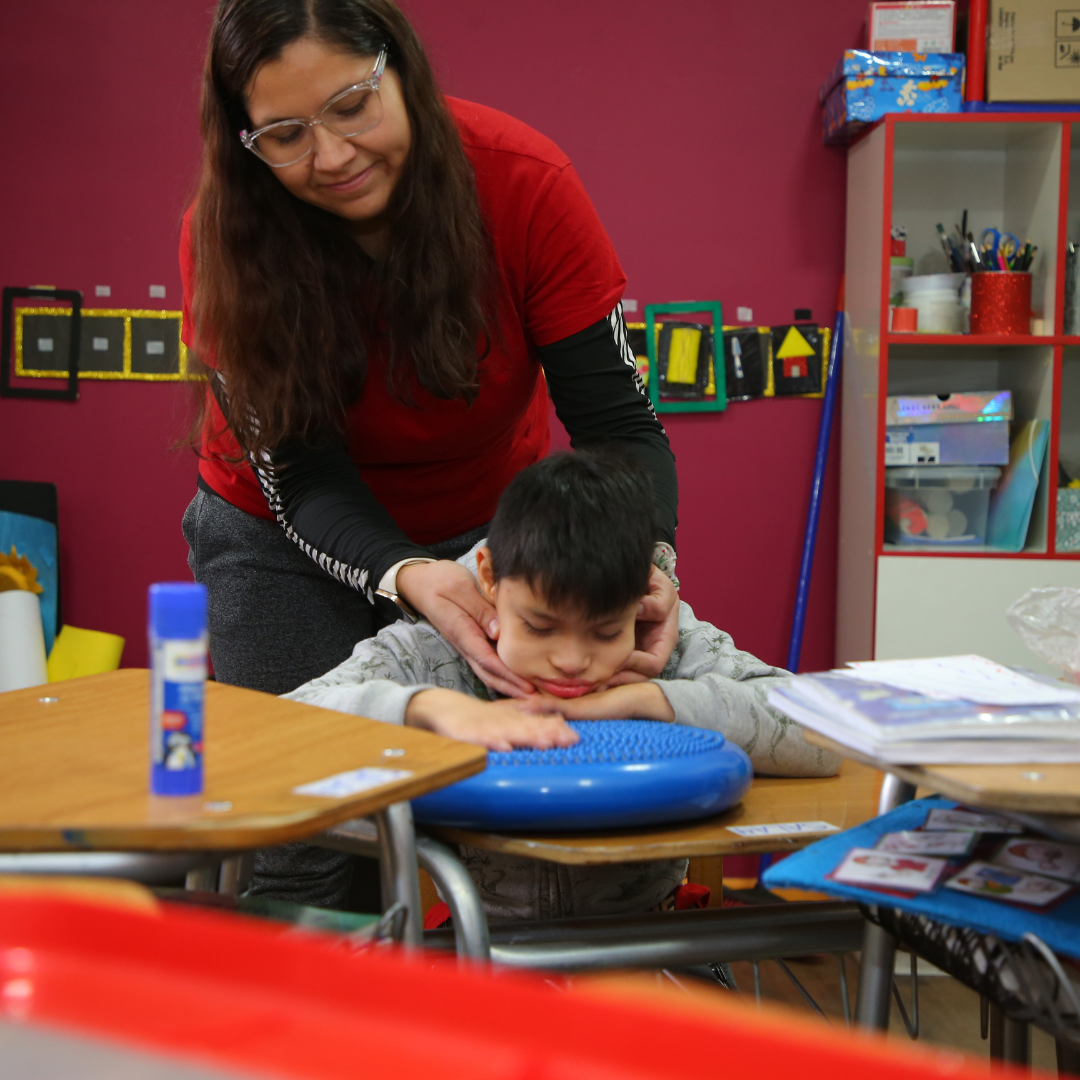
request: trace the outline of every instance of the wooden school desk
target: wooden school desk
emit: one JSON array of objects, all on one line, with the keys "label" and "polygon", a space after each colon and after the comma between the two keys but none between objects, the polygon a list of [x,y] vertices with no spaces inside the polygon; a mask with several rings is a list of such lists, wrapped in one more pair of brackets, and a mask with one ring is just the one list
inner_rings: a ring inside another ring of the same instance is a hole
[{"label": "wooden school desk", "polygon": [[[844,951],[858,946],[864,924],[854,905],[829,902],[748,909],[722,909],[615,918],[571,920],[492,929],[490,958],[519,966],[581,970],[622,966],[670,966],[675,964],[797,954],[801,951]],[[426,826],[423,831],[440,841],[570,865],[579,865],[791,851],[805,846],[821,836],[820,832],[742,838],[728,827],[821,821],[845,830],[876,816],[880,776],[874,769],[846,760],[837,776],[828,778],[755,778],[744,800],[724,813],[699,821],[647,828],[558,835],[504,834]],[[469,878],[444,881],[437,874],[449,862],[447,849],[439,844],[444,854],[443,867],[423,864],[435,877],[454,914],[455,932],[483,934],[484,940],[472,955],[482,955],[489,933]],[[431,852],[431,840],[421,839],[421,856]]]},{"label": "wooden school desk", "polygon": [[[1002,813],[1063,842],[1080,842],[1080,763],[1060,764],[955,765],[900,765],[884,762],[846,747],[808,729],[803,735],[808,741],[833,750],[862,765],[886,771],[877,813],[883,814],[914,798],[919,787],[974,807]],[[863,1026],[887,1030],[896,942],[882,927],[868,923],[862,953],[856,1020]],[[1016,1051],[1005,1056],[1020,1063],[1027,1055],[1026,1025],[1006,1020],[1006,1043],[1015,1042]]]},{"label": "wooden school desk", "polygon": [[[125,870],[168,873],[219,860],[221,855],[306,838],[353,819],[376,814],[385,881],[414,917],[404,918],[405,940],[417,944],[421,932],[410,799],[483,770],[486,751],[415,729],[389,725],[213,682],[207,684],[205,731],[205,793],[196,797],[156,797],[149,794],[149,672],[128,669],[0,694],[0,757],[4,767],[0,790],[0,852],[37,854],[0,856],[0,871],[80,873],[80,857],[86,864],[82,871],[124,875]],[[399,770],[408,774],[348,797],[330,799],[295,794],[294,787],[363,766]],[[62,859],[43,853],[70,853]]]}]

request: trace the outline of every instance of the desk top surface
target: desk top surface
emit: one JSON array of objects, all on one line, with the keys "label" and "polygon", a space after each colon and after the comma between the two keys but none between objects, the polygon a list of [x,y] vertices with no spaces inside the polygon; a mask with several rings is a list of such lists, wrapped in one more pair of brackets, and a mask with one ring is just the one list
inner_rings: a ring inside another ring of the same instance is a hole
[{"label": "desk top surface", "polygon": [[[363,816],[482,771],[487,756],[484,749],[415,730],[283,700],[271,695],[209,682],[205,710],[205,791],[198,797],[157,797],[149,795],[149,673],[144,669],[128,669],[0,694],[0,759],[3,763],[0,791],[0,851],[119,850],[226,850],[268,845],[303,838],[348,819]],[[408,771],[407,775],[343,799],[295,795],[293,787],[364,766]],[[405,753],[387,756],[389,748]]]},{"label": "desk top surface", "polygon": [[848,758],[881,770],[891,772],[906,781],[956,800],[987,808],[1022,813],[1068,815],[1080,814],[1080,763],[1051,764],[901,765],[886,763],[859,753],[818,733],[806,729],[804,736],[809,742],[832,749]]},{"label": "desk top surface", "polygon": [[844,830],[876,816],[880,773],[854,761],[844,761],[838,776],[827,778],[755,778],[743,801],[721,814],[691,822],[636,829],[554,835],[501,834],[426,825],[426,831],[449,842],[572,865],[747,854],[796,850],[825,835],[822,831],[781,835],[746,837],[731,832],[729,827],[822,821]]}]

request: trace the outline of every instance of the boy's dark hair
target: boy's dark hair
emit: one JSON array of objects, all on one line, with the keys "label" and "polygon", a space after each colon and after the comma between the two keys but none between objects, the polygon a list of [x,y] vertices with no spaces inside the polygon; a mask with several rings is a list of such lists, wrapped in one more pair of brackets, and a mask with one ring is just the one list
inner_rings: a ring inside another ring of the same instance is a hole
[{"label": "boy's dark hair", "polygon": [[494,577],[522,579],[554,607],[572,607],[591,619],[618,612],[642,597],[647,590],[656,535],[653,489],[649,476],[610,449],[572,453],[557,453],[521,471],[505,489],[490,527],[488,538]]}]

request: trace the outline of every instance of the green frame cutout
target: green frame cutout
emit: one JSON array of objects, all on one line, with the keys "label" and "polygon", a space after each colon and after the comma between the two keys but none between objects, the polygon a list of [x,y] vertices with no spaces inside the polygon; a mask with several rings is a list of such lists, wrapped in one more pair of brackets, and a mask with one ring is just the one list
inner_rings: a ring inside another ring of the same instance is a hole
[{"label": "green frame cutout", "polygon": [[[650,367],[649,371],[648,390],[650,400],[656,413],[699,412],[721,412],[727,408],[726,373],[723,357],[723,324],[721,303],[717,301],[650,304],[645,306],[646,344]],[[710,312],[713,319],[713,372],[716,389],[715,399],[710,401],[661,401],[659,397],[659,385],[657,352],[656,315],[661,313],[672,314],[688,314]]]}]

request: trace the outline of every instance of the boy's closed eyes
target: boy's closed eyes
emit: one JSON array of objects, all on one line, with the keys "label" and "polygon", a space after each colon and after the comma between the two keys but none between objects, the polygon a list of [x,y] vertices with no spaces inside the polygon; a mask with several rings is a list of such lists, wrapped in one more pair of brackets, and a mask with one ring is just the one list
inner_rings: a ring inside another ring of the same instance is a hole
[{"label": "boy's closed eyes", "polygon": [[492,703],[447,690],[425,690],[411,698],[405,714],[406,723],[501,751],[520,746],[569,746],[577,742],[577,734],[565,723],[566,719],[600,719],[630,717],[674,721],[674,713],[659,686],[647,681],[607,689],[634,649],[637,600],[615,613],[593,616],[568,603],[551,603],[523,578],[496,578],[489,548],[481,546],[476,553],[479,590],[496,608],[498,619],[496,650],[510,671],[534,685],[536,693],[528,698]]},{"label": "boy's closed eyes", "polygon": [[489,548],[482,547],[477,550],[477,574],[480,591],[496,608],[498,619],[496,647],[499,656],[513,673],[533,684],[538,692],[563,699],[575,698],[603,687],[626,662],[635,646],[636,600],[617,612],[593,616],[567,603],[551,603],[523,578],[496,578]]}]

